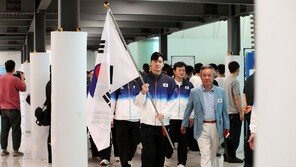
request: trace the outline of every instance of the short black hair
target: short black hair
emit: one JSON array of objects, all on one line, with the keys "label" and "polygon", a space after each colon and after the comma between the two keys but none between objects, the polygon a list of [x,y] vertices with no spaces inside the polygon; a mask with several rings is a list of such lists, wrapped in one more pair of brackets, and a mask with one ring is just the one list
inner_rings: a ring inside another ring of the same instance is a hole
[{"label": "short black hair", "polygon": [[164,67],[163,65],[162,70],[166,70],[172,67],[168,64],[166,63],[164,63]]},{"label": "short black hair", "polygon": [[200,70],[203,65],[202,63],[196,63],[194,66],[195,73],[200,73]]},{"label": "short black hair", "polygon": [[173,69],[169,64],[165,63],[162,69],[162,72],[168,75],[169,76],[173,76]]},{"label": "short black hair", "polygon": [[159,58],[160,56],[164,61],[164,58],[162,54],[163,53],[158,52],[154,52],[151,56],[151,60],[150,58],[151,62],[152,60],[157,61]]},{"label": "short black hair", "polygon": [[209,65],[215,70],[217,70],[218,69],[216,64],[214,63],[210,63]]},{"label": "short black hair", "polygon": [[9,60],[5,62],[5,66],[6,72],[13,72],[13,71],[15,68],[15,62],[13,60]]},{"label": "short black hair", "polygon": [[150,68],[149,64],[145,63],[145,65],[144,63],[142,67],[143,69],[147,74],[149,72]]},{"label": "short black hair", "polygon": [[240,67],[239,63],[235,61],[233,61],[228,64],[228,68],[231,74],[232,73],[233,73],[237,71]]},{"label": "short black hair", "polygon": [[189,65],[185,67],[186,73],[187,74],[189,74],[193,72],[194,70],[195,69],[191,66]]},{"label": "short black hair", "polygon": [[222,75],[226,74],[225,73],[225,65],[223,64],[219,64],[217,67],[218,72]]},{"label": "short black hair", "polygon": [[148,67],[149,69],[149,64],[148,63],[144,63],[142,67],[144,69]]},{"label": "short black hair", "polygon": [[176,70],[178,66],[179,67],[185,67],[186,69],[186,64],[183,62],[176,62],[173,67],[173,70]]}]

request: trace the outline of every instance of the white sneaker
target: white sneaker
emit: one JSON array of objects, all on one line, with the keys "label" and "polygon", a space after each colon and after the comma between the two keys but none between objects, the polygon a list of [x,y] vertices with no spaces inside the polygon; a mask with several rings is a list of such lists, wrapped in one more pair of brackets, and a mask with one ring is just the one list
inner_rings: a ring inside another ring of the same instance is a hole
[{"label": "white sneaker", "polygon": [[115,157],[115,162],[120,162],[120,158],[119,157]]},{"label": "white sneaker", "polygon": [[180,164],[176,167],[186,167],[182,164]]},{"label": "white sneaker", "polygon": [[166,167],[170,167],[171,165],[171,159],[165,158],[164,166]]},{"label": "white sneaker", "polygon": [[110,163],[107,159],[103,159],[100,163],[101,166],[105,166],[110,164]]}]

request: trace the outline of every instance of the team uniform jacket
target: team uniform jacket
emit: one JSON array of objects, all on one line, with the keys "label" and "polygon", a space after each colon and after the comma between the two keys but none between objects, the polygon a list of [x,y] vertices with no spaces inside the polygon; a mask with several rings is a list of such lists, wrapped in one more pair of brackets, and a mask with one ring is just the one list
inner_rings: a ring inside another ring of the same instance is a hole
[{"label": "team uniform jacket", "polygon": [[158,112],[163,114],[165,118],[163,120],[164,125],[169,125],[169,119],[171,115],[171,113],[172,103],[176,95],[175,90],[175,82],[173,78],[163,74],[156,76],[151,73],[147,73],[144,77],[143,76],[144,82],[149,84],[149,92],[151,96],[151,99],[152,100],[148,99],[147,94],[144,95],[140,92],[136,97],[135,104],[139,106],[140,106],[140,121],[145,124],[155,126],[161,126],[161,125],[160,121],[156,118],[156,114],[155,110],[151,101],[153,101],[158,111]]},{"label": "team uniform jacket", "polygon": [[139,120],[140,116],[140,110],[139,106],[136,106],[134,102],[135,101],[135,97],[139,94],[140,90],[140,86],[137,81],[132,81],[115,91],[114,97],[116,101],[115,102],[115,110],[114,119],[117,120]]},{"label": "team uniform jacket", "polygon": [[189,98],[190,92],[193,87],[192,83],[186,80],[183,80],[182,85],[181,83],[180,88],[176,83],[175,88],[176,94],[176,98],[174,98],[171,110],[172,114],[171,118],[169,119],[178,120],[182,120],[184,115],[184,112],[186,108],[187,103]]}]

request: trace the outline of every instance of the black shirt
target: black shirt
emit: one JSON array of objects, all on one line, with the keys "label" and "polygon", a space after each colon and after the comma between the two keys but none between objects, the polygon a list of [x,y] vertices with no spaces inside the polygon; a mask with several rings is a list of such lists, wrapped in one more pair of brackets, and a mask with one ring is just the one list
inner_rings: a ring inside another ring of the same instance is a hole
[{"label": "black shirt", "polygon": [[213,85],[218,86],[219,86],[217,81],[215,79],[213,82]]},{"label": "black shirt", "polygon": [[49,112],[51,113],[51,79],[50,79],[47,84],[46,87],[46,100],[45,105],[46,105]]},{"label": "black shirt", "polygon": [[254,103],[254,77],[255,79],[254,73],[250,76],[249,76],[245,82],[245,83],[244,87],[243,92],[246,96],[247,105],[253,105]]}]

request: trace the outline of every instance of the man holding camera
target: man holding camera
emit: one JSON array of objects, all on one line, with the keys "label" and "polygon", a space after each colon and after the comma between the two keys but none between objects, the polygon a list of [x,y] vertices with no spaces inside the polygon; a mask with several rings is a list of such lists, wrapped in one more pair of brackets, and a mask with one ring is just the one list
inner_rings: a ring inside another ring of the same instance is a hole
[{"label": "man holding camera", "polygon": [[5,62],[5,68],[7,73],[0,77],[0,96],[1,118],[1,145],[2,151],[1,156],[6,156],[10,154],[7,150],[8,140],[8,136],[10,128],[12,128],[12,137],[13,147],[14,153],[13,151],[13,156],[23,156],[23,153],[19,151],[21,140],[21,121],[20,102],[19,91],[23,92],[26,91],[26,86],[24,80],[24,75],[20,72],[20,79],[12,74],[15,72],[15,63],[12,59]]}]

